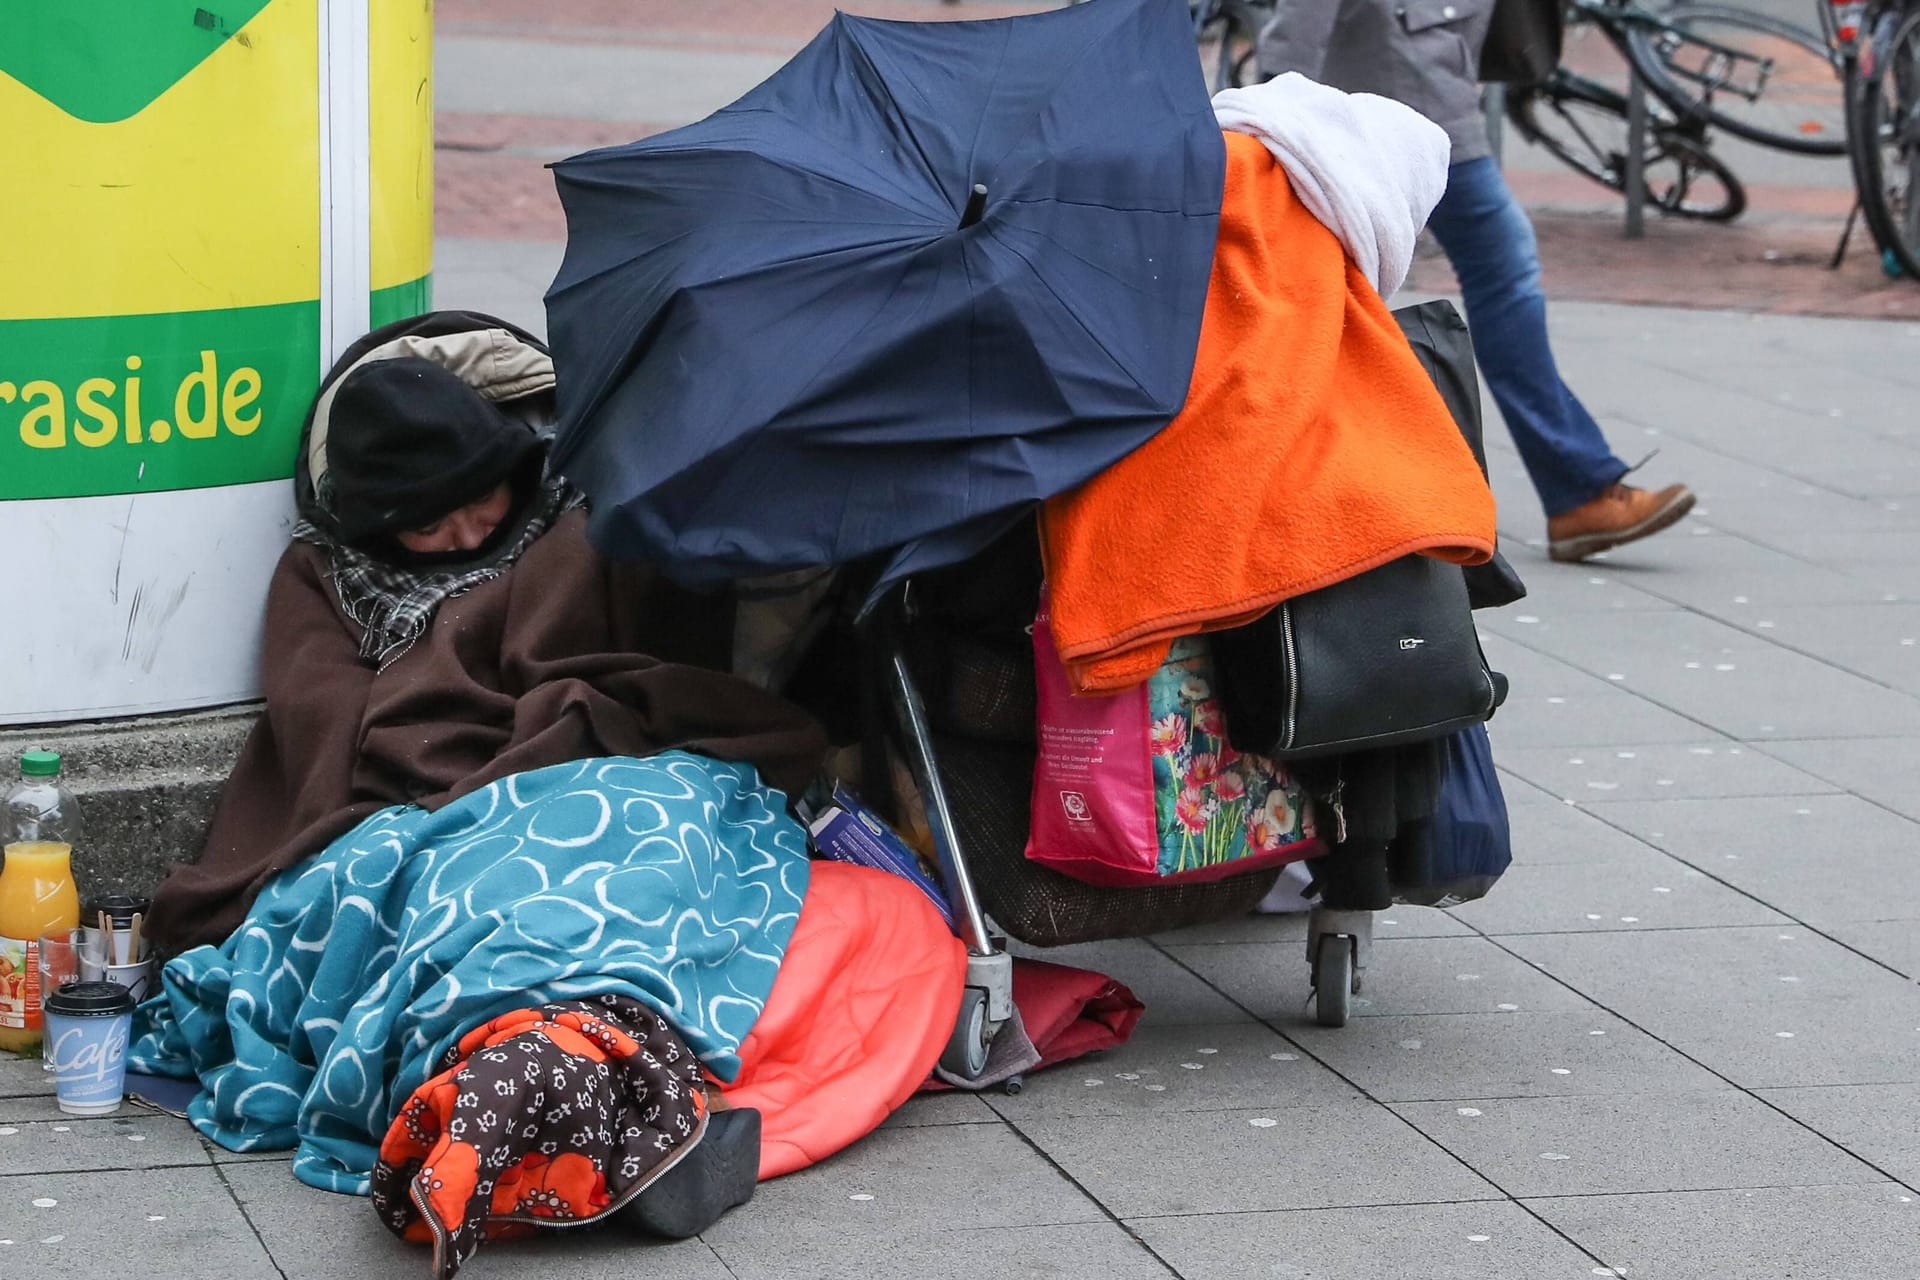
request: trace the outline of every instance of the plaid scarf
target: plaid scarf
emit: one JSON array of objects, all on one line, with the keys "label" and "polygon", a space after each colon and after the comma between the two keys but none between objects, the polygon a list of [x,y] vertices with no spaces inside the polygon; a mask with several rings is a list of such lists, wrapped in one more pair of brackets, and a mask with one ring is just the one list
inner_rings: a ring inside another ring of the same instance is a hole
[{"label": "plaid scarf", "polygon": [[387,563],[340,542],[304,518],[295,524],[291,537],[325,548],[331,558],[330,572],[343,612],[363,629],[359,653],[383,670],[410,649],[426,629],[441,602],[466,593],[506,571],[562,514],[584,502],[583,495],[560,477],[549,477],[543,484],[518,535],[482,563],[449,570],[410,569]]}]

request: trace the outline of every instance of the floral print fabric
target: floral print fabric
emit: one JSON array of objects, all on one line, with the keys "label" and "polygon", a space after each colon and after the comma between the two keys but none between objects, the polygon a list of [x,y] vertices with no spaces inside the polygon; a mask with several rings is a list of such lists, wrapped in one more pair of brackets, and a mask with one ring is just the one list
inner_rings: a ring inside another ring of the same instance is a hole
[{"label": "floral print fabric", "polygon": [[1237,753],[1231,745],[1223,706],[1215,692],[1211,644],[1202,635],[1179,639],[1150,679],[1110,696],[1076,696],[1053,643],[1048,599],[1044,591],[1033,629],[1037,704],[1036,751],[1027,858],[1085,882],[1116,886],[1212,880],[1320,855],[1307,793],[1274,760]]},{"label": "floral print fabric", "polygon": [[434,1244],[434,1275],[447,1280],[486,1239],[525,1234],[538,1225],[574,1225],[603,1216],[631,1199],[693,1147],[705,1130],[708,1115],[699,1060],[666,1021],[644,1003],[621,994],[515,1011],[487,1022],[461,1038],[440,1063],[444,1069],[409,1097],[386,1134],[372,1177],[372,1205],[388,1228],[406,1239]]},{"label": "floral print fabric", "polygon": [[1308,796],[1280,764],[1267,758],[1237,753],[1228,740],[1224,711],[1214,691],[1210,649],[1200,636],[1175,641],[1168,659],[1148,682],[1151,754],[1159,839],[1158,875],[1165,879],[1249,858],[1264,866],[1309,852],[1302,847],[1316,838]]}]

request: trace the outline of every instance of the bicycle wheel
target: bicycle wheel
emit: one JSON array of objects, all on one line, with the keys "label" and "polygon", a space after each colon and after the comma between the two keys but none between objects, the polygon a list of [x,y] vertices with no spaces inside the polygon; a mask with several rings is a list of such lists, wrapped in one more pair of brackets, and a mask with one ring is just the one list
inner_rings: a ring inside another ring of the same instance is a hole
[{"label": "bicycle wheel", "polygon": [[1196,24],[1196,43],[1202,66],[1212,91],[1244,86],[1253,77],[1256,39],[1261,20],[1272,13],[1269,8],[1243,3],[1239,0],[1195,0],[1189,5]]},{"label": "bicycle wheel", "polygon": [[1740,9],[1709,4],[1682,5],[1658,13],[1658,24],[1634,23],[1626,31],[1629,55],[1653,91],[1684,118],[1695,113],[1730,132],[1769,147],[1804,154],[1840,156],[1847,150],[1845,93],[1832,54],[1818,33]]},{"label": "bicycle wheel", "polygon": [[1853,75],[1849,82],[1854,167],[1863,212],[1876,243],[1896,261],[1904,274],[1920,280],[1920,11],[1905,17],[1868,77]]},{"label": "bicycle wheel", "polygon": [[[1628,125],[1626,105],[1599,85],[1588,85],[1559,71],[1552,80],[1538,88],[1509,92],[1508,115],[1522,135],[1577,171],[1617,193],[1626,194]],[[1703,145],[1674,130],[1671,123],[1649,123],[1642,183],[1646,202],[1664,214],[1700,220],[1729,221],[1743,213],[1747,197],[1737,177]]]}]

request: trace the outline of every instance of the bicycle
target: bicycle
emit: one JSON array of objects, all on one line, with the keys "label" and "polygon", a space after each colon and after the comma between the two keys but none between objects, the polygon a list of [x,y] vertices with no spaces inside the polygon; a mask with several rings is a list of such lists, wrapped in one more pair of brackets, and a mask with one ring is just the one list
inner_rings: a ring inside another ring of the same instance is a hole
[{"label": "bicycle", "polygon": [[[1628,75],[1637,75],[1650,91],[1644,197],[1666,213],[1724,222],[1745,208],[1745,192],[1729,168],[1710,151],[1709,125],[1764,145],[1801,154],[1840,156],[1846,149],[1846,114],[1832,52],[1818,34],[1768,17],[1716,4],[1684,4],[1657,11],[1631,0],[1569,0],[1566,55],[1554,75],[1541,85],[1509,88],[1508,115],[1522,135],[1539,143],[1571,167],[1617,192],[1627,191]],[[1609,52],[1624,61],[1612,84],[1596,78],[1597,64]]]},{"label": "bicycle", "polygon": [[1246,85],[1254,68],[1256,39],[1261,29],[1274,14],[1273,0],[1190,0],[1189,6],[1193,21],[1196,42],[1203,64],[1214,63],[1208,86],[1215,92]]},{"label": "bicycle", "polygon": [[[1920,112],[1920,0],[1820,0],[1821,18],[1841,61],[1847,109],[1848,152],[1862,212],[1888,274],[1920,278]],[[1851,217],[1834,260],[1843,255],[1852,226]]]},{"label": "bicycle", "polygon": [[[1506,116],[1518,132],[1582,174],[1619,193],[1628,192],[1629,102],[1624,92],[1560,67],[1540,86],[1509,86]],[[1730,221],[1744,212],[1747,201],[1744,185],[1710,149],[1702,119],[1681,120],[1657,102],[1649,102],[1645,149],[1642,155],[1641,193],[1647,203],[1666,214],[1709,221]]]}]

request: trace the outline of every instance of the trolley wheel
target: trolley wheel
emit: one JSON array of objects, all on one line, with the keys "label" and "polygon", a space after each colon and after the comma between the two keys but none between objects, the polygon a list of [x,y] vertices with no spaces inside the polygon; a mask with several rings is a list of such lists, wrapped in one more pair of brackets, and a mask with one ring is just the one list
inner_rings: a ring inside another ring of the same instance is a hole
[{"label": "trolley wheel", "polygon": [[1336,1028],[1345,1026],[1349,1017],[1351,996],[1354,988],[1353,939],[1347,935],[1331,934],[1321,937],[1313,970],[1316,1021],[1319,1025]]},{"label": "trolley wheel", "polygon": [[956,1077],[970,1081],[979,1079],[985,1073],[991,1042],[991,1037],[988,1021],[986,993],[975,987],[964,990],[954,1029],[939,1062],[942,1069]]}]

